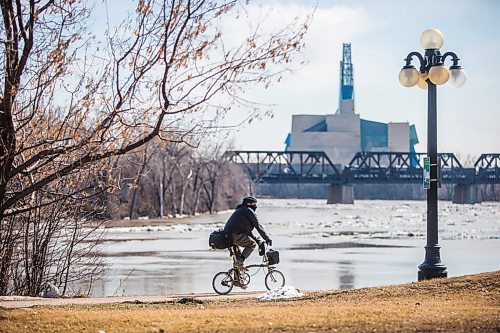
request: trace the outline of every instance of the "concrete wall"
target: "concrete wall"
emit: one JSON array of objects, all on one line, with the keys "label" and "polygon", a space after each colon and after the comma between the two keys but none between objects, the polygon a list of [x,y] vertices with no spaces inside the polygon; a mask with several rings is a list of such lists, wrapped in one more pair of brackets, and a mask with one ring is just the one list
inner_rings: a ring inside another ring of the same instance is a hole
[{"label": "concrete wall", "polygon": [[292,118],[292,133],[297,132],[302,132],[307,129],[325,120],[325,115],[293,115]]},{"label": "concrete wall", "polygon": [[[426,200],[426,193],[421,184],[355,184],[353,188],[354,194],[354,200]],[[263,183],[261,184],[255,184],[254,191],[260,196],[267,196],[277,198],[304,198],[325,199],[328,195],[329,184],[297,184]],[[439,189],[439,200],[452,200],[453,196],[453,185],[444,185],[449,187],[449,190],[443,187]]]},{"label": "concrete wall", "polygon": [[360,150],[359,142],[359,136],[354,135],[353,133],[321,132],[304,132],[302,133],[291,133],[290,142],[288,149],[290,151],[297,151],[301,150],[306,151],[325,151],[332,161],[333,163],[345,165],[345,164],[349,163],[353,156]]},{"label": "concrete wall", "polygon": [[[326,115],[327,131],[331,132],[351,133],[359,138],[357,139],[360,140],[360,116],[353,113],[342,113],[340,114]],[[356,143],[359,147],[360,141]]]},{"label": "concrete wall", "polygon": [[482,197],[480,187],[476,184],[458,184],[454,186],[453,203],[462,204],[473,204],[482,202]]},{"label": "concrete wall", "polygon": [[[325,151],[331,159],[333,163],[344,165],[348,164],[356,153],[361,151],[361,136],[360,117],[352,111],[337,114],[321,115],[294,115],[292,118],[292,129],[288,151]],[[409,152],[409,144],[410,128],[408,123],[389,123],[387,128],[388,130],[388,147],[372,147],[368,150],[383,152],[383,151],[404,152]],[[327,132],[303,132],[307,129],[323,121],[326,121]],[[345,101],[345,108],[354,107],[353,101]]]},{"label": "concrete wall", "polygon": [[388,123],[388,151],[399,152],[409,152],[410,147],[409,146],[410,130],[409,123],[394,123],[390,122],[392,123]]},{"label": "concrete wall", "polygon": [[[289,151],[325,151],[333,163],[345,165],[350,162],[355,153],[360,152],[360,116],[353,113],[343,113],[323,116],[307,115],[294,115],[292,119],[292,132],[290,138]],[[326,119],[327,128],[327,132],[304,132],[302,131],[322,121]]]},{"label": "concrete wall", "polygon": [[353,185],[343,185],[331,184],[328,189],[327,204],[353,204],[354,200]]},{"label": "concrete wall", "polygon": [[355,110],[354,104],[354,100],[342,100],[340,105],[341,111],[340,113],[347,113],[354,114]]}]

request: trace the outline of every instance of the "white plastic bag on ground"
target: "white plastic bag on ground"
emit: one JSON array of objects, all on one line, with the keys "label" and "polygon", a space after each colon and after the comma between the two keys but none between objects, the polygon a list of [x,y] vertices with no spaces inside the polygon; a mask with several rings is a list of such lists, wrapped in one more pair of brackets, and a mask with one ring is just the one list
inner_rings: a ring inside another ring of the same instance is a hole
[{"label": "white plastic bag on ground", "polygon": [[262,301],[266,301],[283,299],[287,299],[301,297],[305,295],[293,286],[283,286],[269,291],[262,295],[257,298]]}]

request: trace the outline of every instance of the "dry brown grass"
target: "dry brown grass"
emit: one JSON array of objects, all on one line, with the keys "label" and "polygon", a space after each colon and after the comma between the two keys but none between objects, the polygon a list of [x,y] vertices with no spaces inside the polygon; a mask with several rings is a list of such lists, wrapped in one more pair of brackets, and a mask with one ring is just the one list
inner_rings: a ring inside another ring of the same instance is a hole
[{"label": "dry brown grass", "polygon": [[0,332],[107,332],[306,332],[343,332],[448,331],[452,332],[463,331],[498,332],[500,328],[500,271],[490,273],[394,286],[342,291],[311,293],[301,300],[262,302],[253,299],[214,301],[204,301],[202,305],[198,303],[132,304],[114,304],[86,306],[42,307],[13,310],[0,310]]}]

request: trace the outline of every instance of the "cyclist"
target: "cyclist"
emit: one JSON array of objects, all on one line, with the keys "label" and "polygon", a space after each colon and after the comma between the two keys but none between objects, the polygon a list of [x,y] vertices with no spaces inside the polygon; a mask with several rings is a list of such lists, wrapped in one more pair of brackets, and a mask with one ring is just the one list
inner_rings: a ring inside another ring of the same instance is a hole
[{"label": "cyclist", "polygon": [[[255,212],[257,208],[257,199],[253,196],[248,196],[242,199],[242,203],[238,205],[232,215],[231,215],[224,228],[227,234],[231,236],[232,246],[243,247],[243,252],[235,251],[235,257],[234,266],[239,269],[244,269],[244,262],[251,254],[258,243],[260,252],[263,253],[264,242],[270,246],[272,245],[272,241],[266,233]],[[253,229],[256,229],[264,241],[263,241],[252,233]]]}]

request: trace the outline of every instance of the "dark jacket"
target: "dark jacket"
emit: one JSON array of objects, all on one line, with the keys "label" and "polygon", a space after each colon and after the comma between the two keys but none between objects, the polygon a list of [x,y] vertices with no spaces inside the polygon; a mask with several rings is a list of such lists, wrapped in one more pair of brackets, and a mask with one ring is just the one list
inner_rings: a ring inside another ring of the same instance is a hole
[{"label": "dark jacket", "polygon": [[249,236],[255,240],[259,243],[259,239],[252,233],[253,229],[255,228],[265,241],[269,241],[269,237],[260,223],[256,214],[252,209],[245,205],[239,204],[236,209],[230,217],[225,226],[224,229],[226,232],[232,235],[237,234],[245,234]]}]

